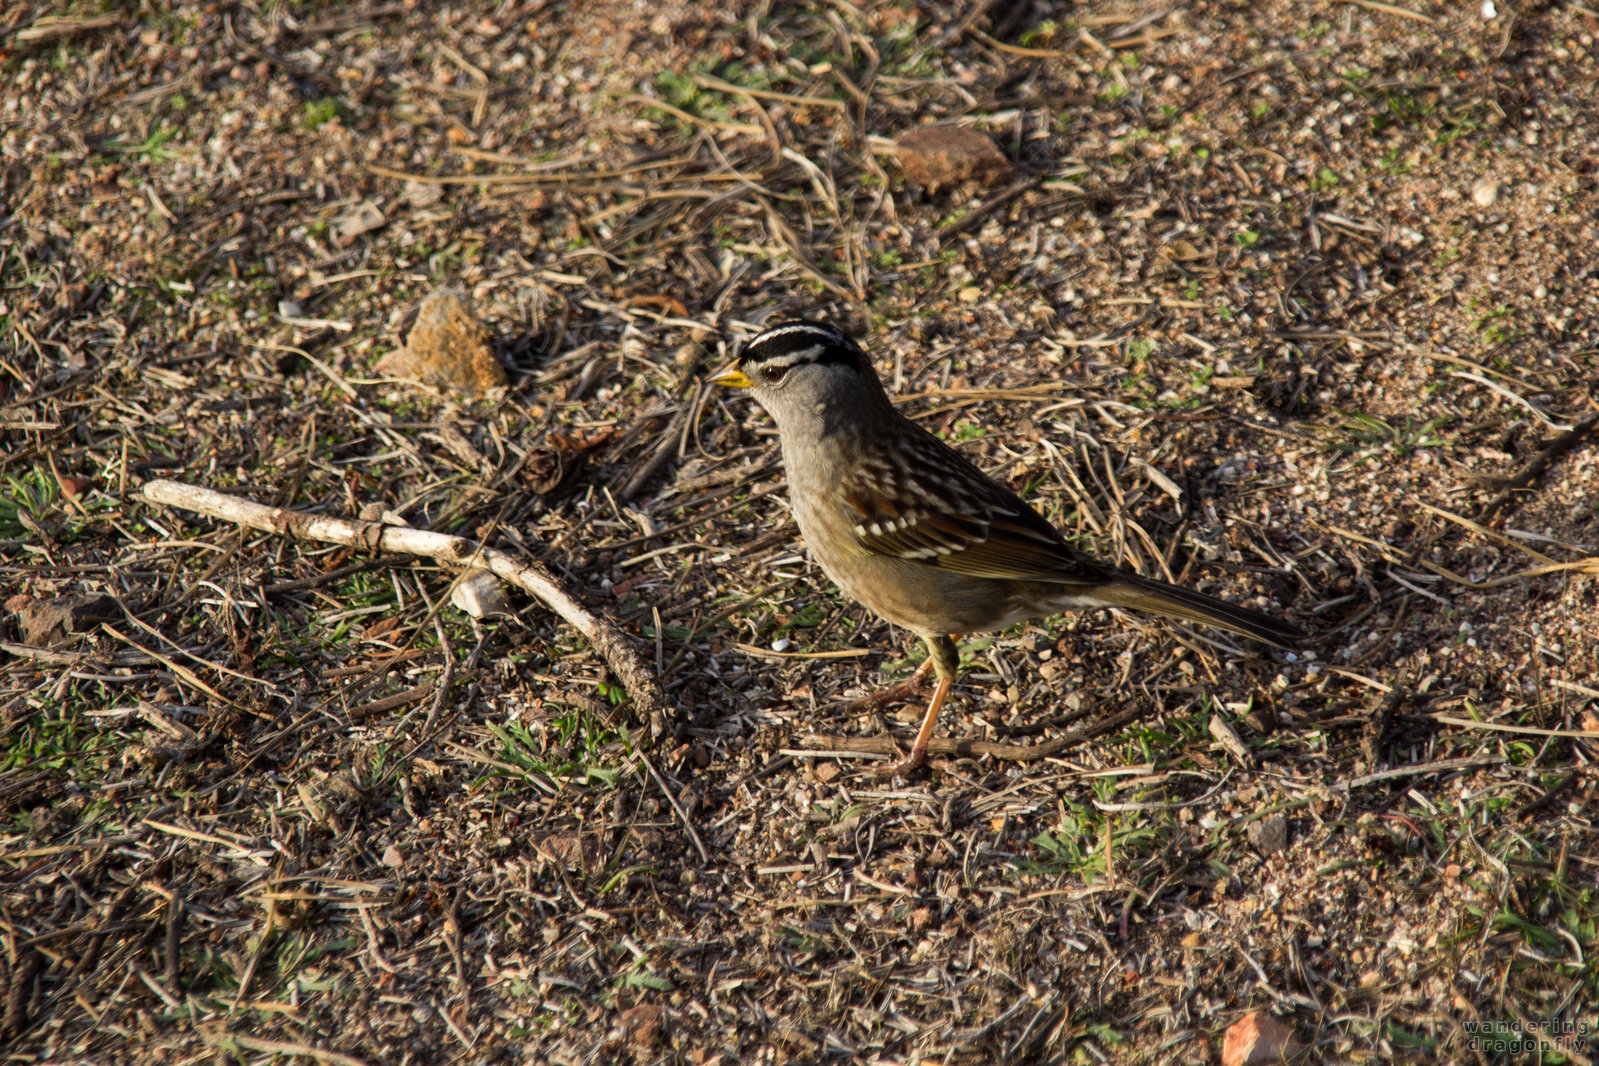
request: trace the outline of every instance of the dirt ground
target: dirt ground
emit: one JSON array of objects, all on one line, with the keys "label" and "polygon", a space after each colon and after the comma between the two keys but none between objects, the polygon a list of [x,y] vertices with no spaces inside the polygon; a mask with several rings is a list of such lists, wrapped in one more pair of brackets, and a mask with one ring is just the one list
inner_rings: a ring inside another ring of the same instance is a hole
[{"label": "dirt ground", "polygon": [[[1585,5],[1417,0],[1277,3],[529,2],[11,4],[0,17],[0,923],[6,1062],[1055,1063],[1219,1061],[1225,1030],[1252,1010],[1283,1022],[1308,1061],[1591,1062],[1598,1051],[1599,440],[1599,12]],[[872,740],[910,734],[919,707],[848,711],[848,702],[913,669],[920,647],[842,598],[807,557],[790,518],[770,420],[704,380],[765,320],[825,316],[859,335],[907,412],[1023,493],[1087,551],[1294,619],[1313,636],[1287,654],[1174,624],[1095,611],[972,641],[928,771],[884,779]],[[581,604],[622,631],[671,705],[651,726],[604,657],[539,601],[513,593],[514,617],[475,621],[450,604],[454,570],[241,528],[140,494],[157,477],[332,517],[382,513],[544,563]],[[462,290],[489,326],[509,387],[477,401],[378,374],[426,294]],[[908,181],[893,139],[935,121],[988,133],[1012,171],[928,188]]]}]

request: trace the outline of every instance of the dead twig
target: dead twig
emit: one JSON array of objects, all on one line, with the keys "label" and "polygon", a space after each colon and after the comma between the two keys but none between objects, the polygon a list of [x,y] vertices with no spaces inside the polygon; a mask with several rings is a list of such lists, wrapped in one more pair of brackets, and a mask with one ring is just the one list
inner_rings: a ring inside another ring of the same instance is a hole
[{"label": "dead twig", "polygon": [[207,1037],[218,1049],[227,1050],[231,1047],[264,1053],[308,1058],[335,1066],[367,1066],[366,1060],[305,1044],[257,1038],[237,1033],[220,1032],[206,1033]]},{"label": "dead twig", "polygon": [[1353,778],[1335,787],[1349,789],[1358,789],[1381,781],[1443,773],[1452,773],[1462,770],[1501,764],[1501,759],[1481,757],[1462,757],[1396,767]]},{"label": "dead twig", "polygon": [[1577,783],[1578,775],[1574,772],[1568,772],[1540,796],[1525,803],[1514,812],[1513,819],[1519,822],[1546,809],[1563,796]]},{"label": "dead twig", "polygon": [[[928,744],[929,754],[949,756],[989,756],[1000,760],[1027,763],[1051,757],[1103,734],[1114,730],[1145,713],[1145,708],[1133,707],[1052,740],[1034,744],[1014,744],[982,740],[934,737]],[[855,737],[812,735],[804,739],[812,754],[840,753],[896,755],[900,751],[895,739],[889,736]]]},{"label": "dead twig", "polygon": [[679,450],[682,427],[688,410],[686,406],[675,412],[650,455],[635,470],[617,495],[620,500],[629,501],[641,491]]},{"label": "dead twig", "polygon": [[667,786],[665,781],[645,753],[639,752],[640,760],[681,822],[704,863],[711,862],[708,853],[687,812],[677,798]]},{"label": "dead twig", "polygon": [[1241,765],[1251,769],[1257,764],[1253,754],[1237,734],[1221,715],[1213,714],[1209,719],[1208,730],[1212,737]]},{"label": "dead twig", "polygon": [[668,700],[653,674],[618,629],[580,606],[547,569],[455,535],[368,522],[339,519],[269,506],[209,489],[157,478],[145,484],[141,495],[148,501],[185,509],[264,531],[301,539],[344,544],[371,552],[391,552],[432,558],[451,566],[485,568],[541,600],[596,648],[626,689],[655,737],[664,732]]},{"label": "dead twig", "polygon": [[1437,20],[1425,14],[1392,4],[1382,3],[1375,0],[1343,0],[1343,1],[1369,10],[1431,25],[1437,25]]},{"label": "dead twig", "polygon": [[1395,714],[1408,695],[1407,678],[1401,678],[1392,685],[1381,706],[1367,724],[1361,742],[1362,753],[1368,766],[1375,769],[1380,759]]},{"label": "dead twig", "polygon": [[1480,515],[1481,520],[1486,521],[1492,518],[1531,486],[1534,481],[1543,475],[1556,460],[1599,430],[1599,412],[1588,416],[1555,439],[1518,473],[1505,481],[1501,493],[1485,506]]},{"label": "dead twig", "polygon": [[1433,714],[1432,719],[1437,722],[1470,730],[1511,733],[1534,736],[1576,739],[1599,739],[1599,730],[1562,730],[1483,721],[1439,714]]},{"label": "dead twig", "polygon": [[946,239],[964,234],[980,226],[989,215],[1014,199],[1040,186],[1047,175],[1036,175],[1016,182],[959,218],[939,228],[938,236]]}]

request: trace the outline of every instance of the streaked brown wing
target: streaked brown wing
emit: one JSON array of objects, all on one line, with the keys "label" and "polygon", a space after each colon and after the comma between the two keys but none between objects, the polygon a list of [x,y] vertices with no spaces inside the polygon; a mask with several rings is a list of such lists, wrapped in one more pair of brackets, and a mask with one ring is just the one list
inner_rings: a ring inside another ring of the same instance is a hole
[{"label": "streaked brown wing", "polygon": [[1086,558],[1066,544],[1052,526],[1016,495],[982,474],[976,467],[934,438],[921,434],[896,464],[874,456],[863,461],[841,487],[842,498],[856,519],[855,533],[868,550],[976,577],[1097,585],[1111,579],[1114,572]]}]

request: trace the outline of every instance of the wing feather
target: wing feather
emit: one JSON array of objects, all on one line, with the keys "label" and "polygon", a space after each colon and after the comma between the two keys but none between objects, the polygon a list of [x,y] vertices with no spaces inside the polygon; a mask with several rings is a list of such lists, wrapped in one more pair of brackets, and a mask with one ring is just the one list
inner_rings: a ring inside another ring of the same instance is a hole
[{"label": "wing feather", "polygon": [[860,462],[840,489],[861,545],[869,551],[976,577],[1098,586],[1112,579],[1115,573],[1068,546],[1055,529],[1023,500],[982,473],[967,460],[935,438],[922,435],[898,463],[883,456],[871,456]]}]

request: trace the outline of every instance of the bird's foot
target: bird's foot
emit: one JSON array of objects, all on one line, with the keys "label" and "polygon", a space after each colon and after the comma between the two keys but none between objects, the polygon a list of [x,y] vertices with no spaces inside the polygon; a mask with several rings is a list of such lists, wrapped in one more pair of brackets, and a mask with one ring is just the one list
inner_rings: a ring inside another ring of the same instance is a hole
[{"label": "bird's foot", "polygon": [[912,773],[926,765],[926,751],[925,747],[919,751],[914,749],[904,757],[886,765],[875,767],[871,772],[874,776],[884,779],[890,779],[900,777],[907,777]]},{"label": "bird's foot", "polygon": [[894,703],[903,702],[923,692],[927,687],[927,678],[935,665],[930,657],[920,664],[910,678],[897,684],[860,698],[845,705],[845,711],[854,713],[875,711]]},{"label": "bird's foot", "polygon": [[950,690],[951,682],[948,677],[941,677],[937,685],[909,754],[903,760],[876,772],[878,776],[888,777],[907,774],[925,764],[930,739],[940,711]]}]

